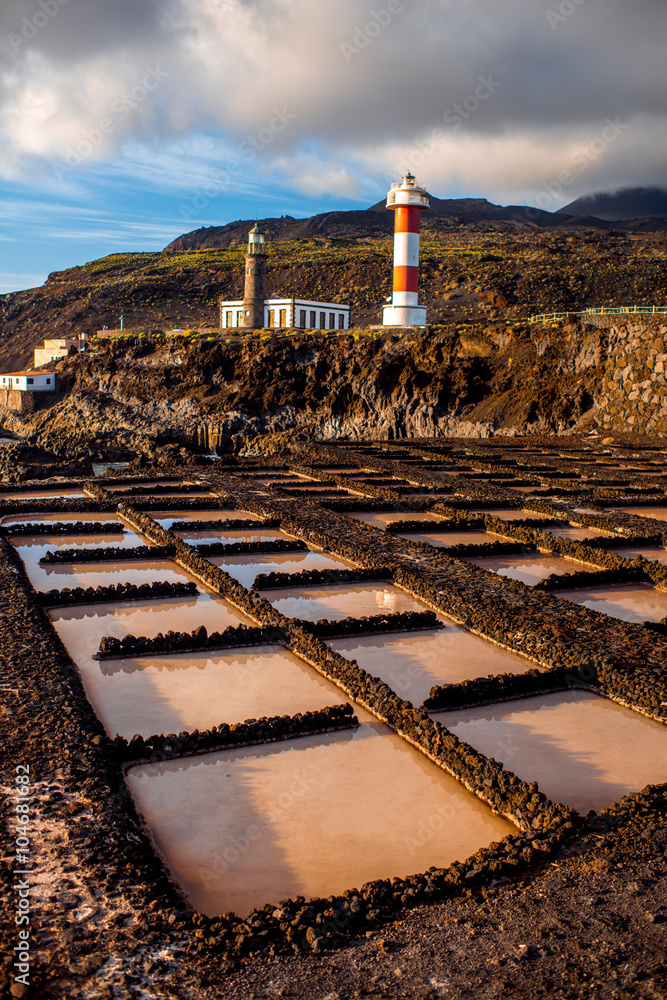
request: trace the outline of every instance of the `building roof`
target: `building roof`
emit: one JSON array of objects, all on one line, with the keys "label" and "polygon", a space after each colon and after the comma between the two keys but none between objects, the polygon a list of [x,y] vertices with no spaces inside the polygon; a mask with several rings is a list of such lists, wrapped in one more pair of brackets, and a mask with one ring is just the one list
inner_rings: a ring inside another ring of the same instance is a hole
[{"label": "building roof", "polygon": [[[264,301],[265,307],[269,307],[273,305],[281,305],[292,304],[301,306],[306,305],[316,307],[320,307],[333,310],[346,311],[350,310],[350,304],[335,303],[301,299],[296,297],[282,298],[274,297]],[[220,297],[218,301],[219,306],[231,306],[240,307],[244,305],[244,300],[225,300]]]},{"label": "building roof", "polygon": [[42,372],[34,370],[27,371],[22,371],[6,373],[0,373],[0,377],[19,377],[39,375],[49,375],[56,374],[53,372]]}]

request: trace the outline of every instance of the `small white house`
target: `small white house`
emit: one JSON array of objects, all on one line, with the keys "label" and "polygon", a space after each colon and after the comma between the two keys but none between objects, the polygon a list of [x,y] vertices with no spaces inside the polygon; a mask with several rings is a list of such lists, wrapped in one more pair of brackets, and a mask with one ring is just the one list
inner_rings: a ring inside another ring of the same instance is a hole
[{"label": "small white house", "polygon": [[54,391],[56,387],[56,375],[52,372],[26,371],[0,374],[0,389],[28,392]]},{"label": "small white house", "polygon": [[[276,298],[265,301],[264,316],[264,328],[269,329],[278,328],[313,330],[348,330],[350,323],[350,307],[345,305],[292,298]],[[243,299],[232,301],[220,301],[220,324],[223,329],[244,327]]]}]

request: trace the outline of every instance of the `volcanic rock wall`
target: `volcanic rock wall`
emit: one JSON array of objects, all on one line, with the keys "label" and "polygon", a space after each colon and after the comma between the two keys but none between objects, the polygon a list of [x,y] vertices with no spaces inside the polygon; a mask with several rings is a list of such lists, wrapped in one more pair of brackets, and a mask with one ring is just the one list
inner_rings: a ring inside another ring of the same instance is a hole
[{"label": "volcanic rock wall", "polygon": [[622,428],[642,434],[667,434],[667,379],[665,374],[667,361],[667,321],[661,319],[615,325],[609,328],[601,396],[598,401],[599,413],[598,420],[602,427],[612,429]]},{"label": "volcanic rock wall", "polygon": [[560,325],[495,324],[471,332],[436,327],[404,336],[328,338],[297,334],[286,337],[252,337],[230,342],[185,342],[166,347],[147,338],[116,344],[101,341],[90,355],[66,359],[58,366],[60,381],[68,389],[49,410],[29,415],[0,407],[0,423],[38,446],[74,458],[113,450],[116,457],[143,454],[154,459],[161,448],[185,447],[208,451],[241,451],[253,438],[281,432],[319,441],[344,437],[353,440],[446,436],[477,438],[500,435],[585,433],[595,428],[608,433],[667,434],[667,322],[664,317],[584,316]]},{"label": "volcanic rock wall", "polygon": [[10,389],[0,389],[0,411],[4,410],[11,411],[24,415],[34,413],[36,408],[35,404],[34,393]]}]

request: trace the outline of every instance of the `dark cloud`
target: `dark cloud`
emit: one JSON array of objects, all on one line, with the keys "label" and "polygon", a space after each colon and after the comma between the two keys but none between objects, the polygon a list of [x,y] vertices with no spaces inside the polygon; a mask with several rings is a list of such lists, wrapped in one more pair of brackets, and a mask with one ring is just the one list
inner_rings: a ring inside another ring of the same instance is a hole
[{"label": "dark cloud", "polygon": [[[116,149],[127,135],[167,138],[200,129],[219,129],[237,142],[269,125],[276,107],[289,112],[290,125],[274,133],[268,156],[284,158],[307,142],[319,145],[321,160],[308,159],[308,171],[326,170],[338,161],[373,166],[373,154],[393,170],[400,157],[426,145],[435,128],[445,132],[422,164],[427,175],[445,183],[458,173],[462,183],[495,180],[498,190],[525,190],[563,170],[578,143],[593,142],[609,120],[623,122],[625,133],[577,176],[570,195],[578,193],[578,184],[661,183],[667,138],[665,38],[667,34],[667,4],[662,0],[422,0],[337,0],[172,0],[70,0],[18,48],[15,39],[41,10],[55,10],[59,0],[10,0],[0,16],[0,36],[9,68],[0,96],[0,126],[11,170],[25,158],[54,156],[61,139],[68,143],[100,118],[120,92],[136,86],[147,66],[161,65],[164,83],[106,137],[96,156]],[[479,98],[484,81],[491,81],[489,96]],[[303,161],[295,156],[292,165],[295,178]]]},{"label": "dark cloud", "polygon": [[87,61],[99,54],[119,50],[133,51],[143,43],[152,42],[161,34],[165,10],[170,5],[159,0],[65,0],[8,0],[0,12],[0,34],[6,56],[18,55],[22,59],[32,50],[43,54],[62,68],[74,61]]}]

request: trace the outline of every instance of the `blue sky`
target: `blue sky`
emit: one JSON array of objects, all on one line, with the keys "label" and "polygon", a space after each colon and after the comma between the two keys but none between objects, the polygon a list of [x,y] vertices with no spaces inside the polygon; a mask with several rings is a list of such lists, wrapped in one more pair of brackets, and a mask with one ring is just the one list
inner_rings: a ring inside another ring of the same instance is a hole
[{"label": "blue sky", "polygon": [[664,185],[667,158],[666,61],[667,5],[660,0],[412,0],[125,0],[6,0],[0,11],[0,292],[39,285],[48,273],[114,252],[158,250],[185,231],[244,218],[309,215],[329,210],[365,207],[381,199],[389,183],[408,167],[439,197],[479,196],[501,204],[535,204],[552,212],[582,194],[632,185]]},{"label": "blue sky", "polygon": [[355,199],[336,194],[308,194],[283,183],[280,177],[261,175],[242,164],[232,171],[225,168],[232,161],[204,153],[207,146],[215,147],[215,137],[199,135],[178,141],[172,149],[148,149],[128,140],[119,158],[44,178],[40,190],[16,180],[0,182],[1,241],[0,293],[41,285],[49,273],[113,253],[161,250],[176,237],[204,225],[221,225],[242,218],[261,218],[288,215],[304,218],[319,212],[364,207],[381,198],[385,185],[381,182],[366,185]]}]

